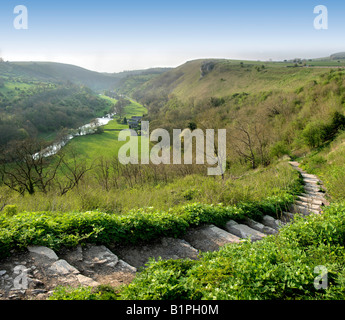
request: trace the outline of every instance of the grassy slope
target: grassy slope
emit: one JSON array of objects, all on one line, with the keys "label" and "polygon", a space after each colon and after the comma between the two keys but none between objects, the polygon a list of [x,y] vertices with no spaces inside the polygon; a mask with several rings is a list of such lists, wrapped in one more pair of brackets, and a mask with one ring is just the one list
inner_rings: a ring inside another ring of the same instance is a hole
[{"label": "grassy slope", "polygon": [[344,160],[345,156],[345,133],[340,133],[338,137],[333,142],[318,150],[315,150],[301,161],[306,170],[312,173],[319,175],[323,183],[330,201],[335,202],[342,202],[345,198],[345,164]]},{"label": "grassy slope", "polygon": [[[68,147],[72,149],[77,153],[79,157],[83,157],[89,160],[93,160],[101,156],[110,157],[117,155],[119,149],[125,142],[118,141],[119,131],[105,131],[104,133],[100,134],[84,136],[75,138],[69,143]],[[128,119],[133,116],[141,116],[147,113],[146,109],[138,103],[133,100],[130,105],[126,106],[124,112],[124,116]],[[119,130],[128,129],[128,125],[125,125],[117,122],[118,117],[116,117],[111,121],[103,128],[106,129]],[[116,103],[116,100],[107,97],[107,99],[113,101],[111,102]],[[140,136],[138,139],[140,140]],[[139,144],[140,147],[140,141]]]},{"label": "grassy slope", "polygon": [[[145,95],[156,94],[163,90],[175,95],[182,100],[186,101],[190,98],[200,99],[211,96],[218,97],[228,96],[240,92],[247,92],[256,93],[262,91],[269,91],[277,89],[289,91],[294,90],[307,83],[326,71],[322,68],[308,68],[304,67],[292,68],[287,68],[293,64],[282,62],[266,62],[244,61],[242,68],[241,61],[229,60],[214,60],[217,62],[215,68],[205,76],[201,78],[200,68],[206,60],[195,60],[189,62],[158,77],[146,83],[135,92],[145,91]],[[331,65],[335,62],[314,62],[315,65]],[[257,67],[260,67],[264,64],[265,68],[257,72]]]}]

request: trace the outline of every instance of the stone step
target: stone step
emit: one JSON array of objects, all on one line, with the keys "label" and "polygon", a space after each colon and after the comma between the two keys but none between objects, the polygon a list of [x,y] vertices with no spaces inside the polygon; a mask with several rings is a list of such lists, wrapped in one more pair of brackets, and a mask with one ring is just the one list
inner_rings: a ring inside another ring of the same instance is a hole
[{"label": "stone step", "polygon": [[315,184],[308,182],[304,184],[304,188],[308,188],[313,189],[320,190],[320,185],[319,185],[315,183]]},{"label": "stone step", "polygon": [[270,227],[256,221],[249,218],[245,218],[244,221],[249,227],[260,232],[264,234],[269,235],[277,234],[279,232],[275,229]]},{"label": "stone step", "polygon": [[66,250],[59,255],[62,257],[72,265],[76,267],[83,275],[93,279],[95,281],[100,284],[108,284],[114,287],[117,287],[124,284],[129,284],[134,279],[137,269],[117,257],[113,252],[103,245],[98,246],[89,244],[83,248],[79,246],[70,250]]},{"label": "stone step", "polygon": [[301,171],[301,174],[303,178],[304,179],[308,179],[313,180],[320,181],[319,179],[316,175],[310,174],[307,173],[303,171],[302,173]]},{"label": "stone step", "polygon": [[318,179],[307,178],[303,178],[303,180],[305,184],[310,183],[310,184],[318,186],[321,181]]},{"label": "stone step", "polygon": [[291,222],[291,220],[292,222],[294,218],[294,214],[290,212],[282,212],[282,213],[279,218],[282,222],[287,223]]},{"label": "stone step", "polygon": [[240,238],[217,227],[213,225],[206,226],[190,230],[187,233],[184,237],[184,239],[197,249],[203,251],[216,251],[222,246],[229,243],[240,243]]},{"label": "stone step", "polygon": [[311,192],[309,193],[301,193],[301,196],[314,199],[324,201],[322,202],[326,201],[324,193],[320,192]]},{"label": "stone step", "polygon": [[299,206],[306,207],[308,209],[320,210],[320,205],[312,204],[307,202],[301,201],[297,201],[299,200],[295,201],[295,204]]},{"label": "stone step", "polygon": [[290,209],[295,213],[299,213],[305,215],[310,215],[308,214],[313,213],[320,214],[321,213],[321,209],[311,209],[295,204],[293,205],[292,205]]},{"label": "stone step", "polygon": [[305,185],[304,188],[305,191],[316,192],[320,192],[321,189],[318,187],[314,187],[309,185]]},{"label": "stone step", "polygon": [[292,211],[294,213],[305,215],[309,215],[310,213],[310,209],[309,211],[306,207],[300,206],[296,204],[292,204],[290,207],[290,211]]},{"label": "stone step", "polygon": [[79,270],[60,257],[52,250],[43,246],[29,246],[25,252],[16,254],[6,259],[1,261],[0,266],[1,273],[0,280],[0,294],[4,297],[10,299],[21,299],[25,297],[25,299],[45,299],[49,296],[49,292],[59,285],[76,287],[81,286],[97,286],[99,283],[88,277],[81,274]]},{"label": "stone step", "polygon": [[262,240],[266,235],[263,233],[257,230],[253,229],[248,226],[244,224],[239,224],[236,222],[232,220],[231,220],[226,223],[225,228],[228,232],[237,236],[240,238],[249,238],[252,240],[250,241],[255,241]]},{"label": "stone step", "polygon": [[186,259],[188,258],[193,260],[198,258],[199,251],[186,241],[181,239],[177,239],[165,237],[157,240],[146,245],[137,245],[119,246],[115,246],[111,247],[112,251],[128,263],[133,266],[137,268],[144,267],[151,257],[157,259],[160,257],[163,259]]},{"label": "stone step", "polygon": [[323,201],[321,200],[316,199],[318,198],[306,197],[302,196],[298,196],[299,201],[298,199],[297,201],[307,202],[305,203],[317,205],[321,206],[323,203]]},{"label": "stone step", "polygon": [[265,225],[278,231],[281,227],[285,225],[285,223],[280,220],[275,219],[272,217],[268,215],[264,215],[266,216],[263,216],[261,223]]}]

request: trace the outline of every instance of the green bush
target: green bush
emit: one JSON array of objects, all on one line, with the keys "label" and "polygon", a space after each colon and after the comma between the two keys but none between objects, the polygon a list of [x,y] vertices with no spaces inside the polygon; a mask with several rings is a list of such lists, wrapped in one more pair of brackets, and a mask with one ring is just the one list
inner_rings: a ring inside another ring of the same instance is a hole
[{"label": "green bush", "polygon": [[6,216],[10,216],[8,217],[16,215],[18,213],[18,209],[16,205],[6,205],[3,209],[3,214]]},{"label": "green bush", "polygon": [[246,216],[258,219],[265,214],[275,215],[285,209],[287,205],[293,201],[293,195],[285,193],[280,196],[271,197],[263,201],[241,203],[236,206],[208,205],[197,203],[178,207],[165,211],[157,211],[152,208],[133,210],[122,216],[95,211],[85,212],[54,213],[50,212],[28,212],[20,213],[12,217],[0,216],[0,259],[8,254],[11,249],[22,249],[30,245],[42,245],[57,249],[63,246],[72,247],[85,242],[101,244],[119,243],[123,244],[145,242],[164,236],[177,237],[183,235],[188,228],[210,223],[220,226],[224,225],[230,219],[239,221]]},{"label": "green bush", "polygon": [[94,288],[88,287],[79,287],[77,288],[60,286],[55,289],[53,294],[49,298],[49,300],[116,300],[118,295],[112,287],[105,285],[101,285]]},{"label": "green bush", "polygon": [[312,122],[307,124],[307,125],[302,132],[302,136],[305,142],[309,147],[314,148],[321,146],[324,140],[323,139],[325,134],[324,129],[325,131],[325,125],[319,122]]}]

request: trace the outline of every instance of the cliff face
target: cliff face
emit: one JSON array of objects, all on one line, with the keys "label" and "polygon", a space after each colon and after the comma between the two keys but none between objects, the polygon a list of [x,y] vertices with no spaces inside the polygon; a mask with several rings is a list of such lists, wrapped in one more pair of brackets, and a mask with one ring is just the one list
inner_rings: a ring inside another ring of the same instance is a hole
[{"label": "cliff face", "polygon": [[213,70],[216,64],[216,62],[214,61],[206,61],[204,62],[203,62],[200,69],[201,75],[200,79],[201,78],[202,78]]}]

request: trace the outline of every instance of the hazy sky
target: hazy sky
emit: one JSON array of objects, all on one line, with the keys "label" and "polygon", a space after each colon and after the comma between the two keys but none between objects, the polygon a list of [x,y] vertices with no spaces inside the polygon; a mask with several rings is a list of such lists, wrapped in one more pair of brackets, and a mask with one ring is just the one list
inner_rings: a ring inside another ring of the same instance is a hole
[{"label": "hazy sky", "polygon": [[[248,1],[216,0],[210,1],[178,0],[174,1],[130,0],[123,1],[111,0],[88,1],[70,0],[51,1],[47,0],[0,0],[0,54],[5,60],[54,61],[75,64],[92,70],[111,72],[160,66],[178,66],[186,61],[201,58],[223,58],[265,60],[280,60],[298,57],[314,58],[345,50],[345,1],[310,0],[288,1]],[[25,5],[28,10],[28,30],[17,30],[12,26],[15,15],[12,11],[16,5]],[[316,16],[313,12],[316,5],[325,5],[328,9],[329,30],[315,30],[313,23]]]}]

